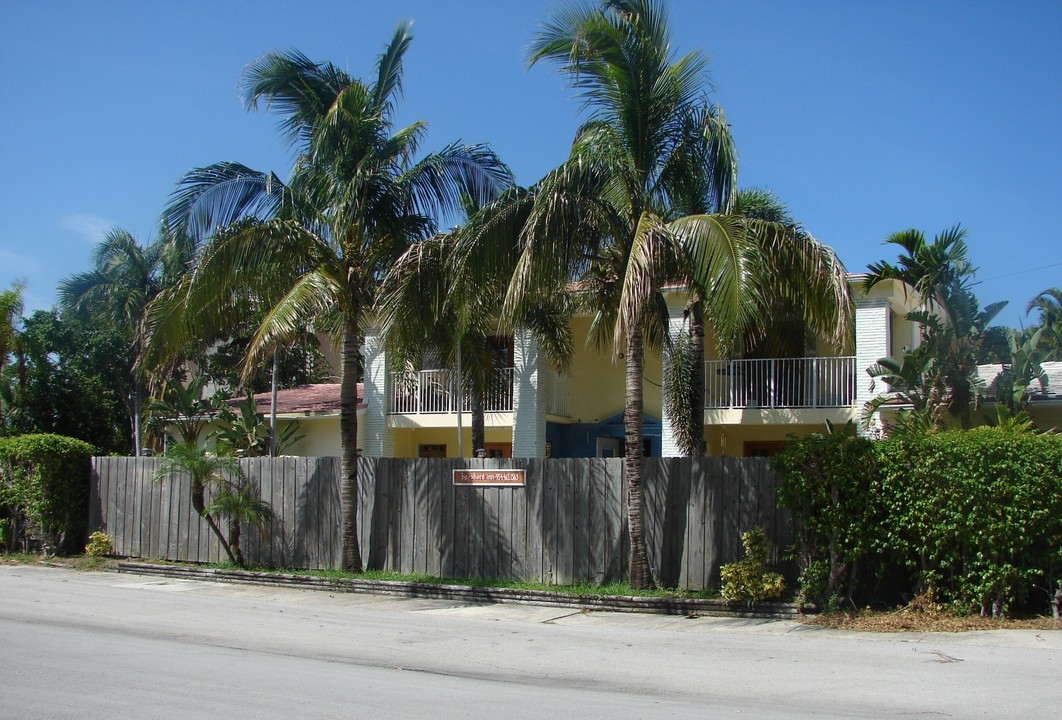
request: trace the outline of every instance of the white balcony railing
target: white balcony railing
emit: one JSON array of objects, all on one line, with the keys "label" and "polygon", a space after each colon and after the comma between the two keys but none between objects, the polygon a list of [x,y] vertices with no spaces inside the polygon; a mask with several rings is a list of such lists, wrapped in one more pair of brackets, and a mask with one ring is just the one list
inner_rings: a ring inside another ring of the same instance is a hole
[{"label": "white balcony railing", "polygon": [[839,357],[721,360],[706,361],[706,388],[705,407],[709,409],[730,408],[826,408],[851,406],[855,401],[855,358],[851,356]]},{"label": "white balcony railing", "polygon": [[[448,370],[424,370],[391,376],[391,397],[390,412],[398,414],[429,414],[456,413],[458,408],[457,397],[457,384],[455,374]],[[489,385],[484,404],[485,412],[511,412],[513,408],[513,367],[496,370]],[[462,407],[463,412],[471,412],[471,403],[466,393]]]}]

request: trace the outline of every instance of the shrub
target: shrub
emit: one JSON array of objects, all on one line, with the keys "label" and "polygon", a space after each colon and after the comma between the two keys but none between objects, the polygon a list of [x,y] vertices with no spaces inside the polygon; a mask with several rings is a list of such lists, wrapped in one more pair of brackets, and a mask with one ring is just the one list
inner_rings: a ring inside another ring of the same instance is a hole
[{"label": "shrub", "polygon": [[846,430],[824,434],[815,434],[794,441],[772,460],[772,466],[779,476],[778,501],[793,513],[794,555],[799,567],[799,602],[826,605],[836,605],[843,590],[851,598],[856,584],[855,564],[873,551],[881,514],[873,499],[871,488],[877,472],[877,457],[873,441],[856,436],[850,426]]},{"label": "shrub", "polygon": [[745,554],[743,560],[723,565],[719,571],[723,583],[721,593],[724,599],[733,602],[761,602],[779,597],[784,590],[784,581],[780,574],[768,571],[767,562],[769,551],[769,541],[763,528],[755,528],[742,534],[742,542]]},{"label": "shrub", "polygon": [[879,492],[889,517],[882,527],[882,544],[916,577],[916,593],[924,591],[955,607],[995,616],[1031,601],[1034,588],[1044,588],[1046,598],[1062,574],[1062,436],[1008,431],[997,427],[944,432],[918,440],[883,441],[880,446],[881,468]]},{"label": "shrub", "polygon": [[89,538],[89,542],[85,547],[85,554],[94,557],[101,557],[109,555],[113,552],[113,541],[105,532],[97,531],[90,534]]},{"label": "shrub", "polygon": [[76,439],[52,434],[31,434],[0,439],[0,511],[8,521],[8,549],[19,546],[24,550],[37,543],[46,551],[76,552],[84,541],[88,511],[90,457],[93,453],[93,446]]}]

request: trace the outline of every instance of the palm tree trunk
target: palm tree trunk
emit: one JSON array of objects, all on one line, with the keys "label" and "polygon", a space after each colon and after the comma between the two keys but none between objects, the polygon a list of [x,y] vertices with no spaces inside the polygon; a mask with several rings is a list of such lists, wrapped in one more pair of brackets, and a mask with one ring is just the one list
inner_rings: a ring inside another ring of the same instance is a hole
[{"label": "palm tree trunk", "polygon": [[644,504],[643,481],[644,460],[643,445],[643,343],[640,319],[628,325],[626,341],[625,406],[624,416],[625,438],[625,470],[627,490],[629,538],[630,542],[629,581],[632,587],[640,589],[652,588],[654,584],[644,536]]},{"label": "palm tree trunk", "polygon": [[229,544],[211,514],[206,511],[205,502],[205,487],[200,483],[193,482],[193,486],[191,491],[193,508],[201,518],[207,522],[209,527],[218,540],[222,548],[231,561],[237,565],[242,566],[242,562],[240,562],[234,554]]},{"label": "palm tree trunk", "polygon": [[236,564],[241,567],[245,567],[245,559],[242,552],[241,545],[241,536],[242,530],[240,521],[237,517],[229,521],[230,545],[235,558]]},{"label": "palm tree trunk", "polygon": [[341,569],[352,572],[361,572],[363,568],[359,545],[357,521],[358,493],[357,411],[358,407],[357,380],[359,330],[358,317],[354,315],[345,318],[341,344],[341,360],[342,370],[340,403],[341,481],[340,498],[342,522],[342,538]]},{"label": "palm tree trunk", "polygon": [[132,426],[134,449],[134,457],[140,457],[142,453],[141,430],[140,426],[141,406],[142,402],[141,397],[140,384],[134,377],[133,386],[133,399]]},{"label": "palm tree trunk", "polygon": [[699,431],[694,433],[691,445],[688,449],[690,457],[703,457],[705,450],[704,430],[705,382],[704,368],[705,364],[703,300],[698,297],[691,305],[689,312],[689,321],[688,328],[691,351],[698,371],[694,373],[691,379],[689,390],[690,396],[696,400],[692,405],[697,416],[690,426],[699,428]]}]

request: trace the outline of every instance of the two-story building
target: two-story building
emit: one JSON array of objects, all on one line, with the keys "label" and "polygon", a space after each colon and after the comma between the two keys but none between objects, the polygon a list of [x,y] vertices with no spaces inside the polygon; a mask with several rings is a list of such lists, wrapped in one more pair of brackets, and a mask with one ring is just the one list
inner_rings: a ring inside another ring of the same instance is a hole
[{"label": "two-story building", "polygon": [[[917,326],[904,319],[914,300],[897,283],[881,283],[868,293],[863,292],[863,275],[849,277],[856,299],[854,342],[851,347],[831,347],[821,342],[811,343],[802,357],[758,359],[720,358],[709,341],[705,366],[704,433],[708,454],[741,456],[772,455],[788,438],[821,430],[827,420],[835,424],[858,423],[864,403],[872,397],[871,383],[865,369],[882,357],[902,355],[904,347],[918,342]],[[556,372],[538,349],[530,333],[519,331],[493,341],[509,363],[496,371],[497,387],[487,400],[485,419],[487,455],[506,457],[583,457],[620,455],[623,447],[624,367],[608,353],[583,344],[591,319],[578,316],[571,321],[577,349],[565,373]],[[365,413],[360,417],[363,452],[368,455],[404,457],[454,457],[471,454],[470,409],[467,403],[458,408],[458,389],[452,373],[444,368],[429,368],[397,376],[390,372],[381,338],[370,330],[365,339]],[[646,451],[652,456],[679,454],[662,399],[663,367],[660,355],[646,352],[644,392]],[[669,299],[674,333],[681,328],[684,293],[675,291]]]}]

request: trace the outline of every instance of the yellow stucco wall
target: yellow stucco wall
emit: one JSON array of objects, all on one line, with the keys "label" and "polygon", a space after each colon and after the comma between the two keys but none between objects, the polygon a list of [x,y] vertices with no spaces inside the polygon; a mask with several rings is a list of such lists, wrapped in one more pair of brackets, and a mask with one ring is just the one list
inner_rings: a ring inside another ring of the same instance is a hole
[{"label": "yellow stucco wall", "polygon": [[[576,345],[575,352],[569,369],[570,379],[569,412],[572,422],[598,423],[623,411],[624,404],[624,365],[622,359],[612,360],[611,351],[586,346],[585,341],[590,325],[590,318],[575,318],[572,324]],[[659,419],[661,411],[661,360],[659,352],[646,350],[643,375],[644,411]]]},{"label": "yellow stucco wall", "polygon": [[[786,441],[796,437],[804,437],[816,432],[823,432],[826,428],[820,424],[787,424],[785,425],[762,425],[758,426],[738,425],[713,425],[705,427],[705,437],[708,454],[712,456],[724,455],[735,457],[744,457],[744,443],[748,441]],[[723,437],[725,433],[725,453],[723,446]]]},{"label": "yellow stucco wall", "polygon": [[[419,456],[419,445],[446,445],[448,458],[458,458],[458,443],[456,426],[451,428],[394,428],[394,457],[410,458]],[[496,428],[486,427],[484,440],[488,443],[512,443],[512,428]],[[471,429],[467,423],[463,426],[463,452],[465,457],[471,456],[472,441],[471,436]]]},{"label": "yellow stucco wall", "polygon": [[[320,456],[339,456],[341,451],[339,417],[335,416],[325,416],[321,417],[306,417],[298,418],[299,426],[299,433],[306,436],[285,450],[285,454],[311,457]],[[286,425],[295,420],[278,418],[278,427],[282,429]],[[360,421],[359,423],[359,448],[363,435]]]}]

